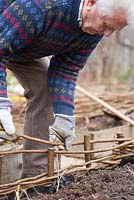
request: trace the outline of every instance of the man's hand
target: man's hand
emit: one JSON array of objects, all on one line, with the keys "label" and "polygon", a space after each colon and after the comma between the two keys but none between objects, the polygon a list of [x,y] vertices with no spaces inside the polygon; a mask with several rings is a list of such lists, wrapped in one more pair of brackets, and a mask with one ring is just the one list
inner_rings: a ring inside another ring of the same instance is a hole
[{"label": "man's hand", "polygon": [[60,116],[56,116],[55,121],[53,125],[49,127],[49,131],[50,141],[56,142],[54,141],[60,141],[64,143],[65,147],[66,151],[67,150],[71,149],[72,145],[72,141],[73,143],[75,136],[74,131],[75,121],[73,117],[73,120],[69,120],[71,119],[66,117]]},{"label": "man's hand", "polygon": [[10,135],[11,136],[13,136],[15,133],[15,127],[12,120],[12,116],[9,110],[4,109],[0,109],[0,123],[3,127],[6,133]]}]

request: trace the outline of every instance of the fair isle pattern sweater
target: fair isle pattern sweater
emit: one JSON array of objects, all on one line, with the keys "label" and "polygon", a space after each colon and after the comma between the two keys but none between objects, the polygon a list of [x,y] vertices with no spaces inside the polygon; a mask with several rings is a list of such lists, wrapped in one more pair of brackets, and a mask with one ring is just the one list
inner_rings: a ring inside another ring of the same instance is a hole
[{"label": "fair isle pattern sweater", "polygon": [[73,115],[74,109],[74,94],[76,82],[79,72],[84,65],[88,57],[101,39],[103,36],[95,35],[90,35],[82,31],[78,24],[78,16],[80,0],[3,0],[0,4],[0,74],[0,97],[7,97],[6,82],[6,63],[11,59],[15,59],[20,61],[24,59],[35,59],[50,55],[53,55],[50,64],[48,75],[51,97],[55,114],[60,114]]}]

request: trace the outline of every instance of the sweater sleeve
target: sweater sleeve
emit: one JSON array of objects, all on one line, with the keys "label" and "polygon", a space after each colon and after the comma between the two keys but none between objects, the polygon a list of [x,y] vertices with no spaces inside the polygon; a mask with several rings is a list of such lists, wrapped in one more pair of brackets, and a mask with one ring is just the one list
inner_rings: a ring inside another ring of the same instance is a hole
[{"label": "sweater sleeve", "polygon": [[9,60],[11,55],[16,51],[20,49],[25,47],[26,45],[30,44],[33,39],[38,33],[40,30],[42,26],[41,21],[44,21],[40,18],[42,18],[41,14],[38,9],[32,1],[25,2],[25,0],[21,1],[20,0],[16,0],[6,9],[4,11],[0,16],[0,97],[7,97],[6,82],[6,65]]},{"label": "sweater sleeve", "polygon": [[87,49],[83,49],[78,52],[70,53],[69,53],[65,55],[57,55],[53,57],[52,57],[50,65],[48,72],[48,80],[50,88],[51,99],[53,106],[54,110],[54,114],[62,114],[72,116],[74,115],[74,96],[76,83],[79,72],[83,67],[85,64],[88,57],[89,56],[96,45],[95,45]]},{"label": "sweater sleeve", "polygon": [[16,0],[3,0],[1,1],[0,2],[0,14],[12,3]]}]

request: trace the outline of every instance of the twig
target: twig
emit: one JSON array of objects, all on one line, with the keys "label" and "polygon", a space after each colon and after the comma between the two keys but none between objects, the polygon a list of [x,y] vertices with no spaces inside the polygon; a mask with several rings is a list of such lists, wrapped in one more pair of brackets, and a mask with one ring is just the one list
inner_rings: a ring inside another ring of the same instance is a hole
[{"label": "twig", "polygon": [[[61,146],[59,145],[64,146],[64,143],[58,142],[52,142],[45,140],[44,140],[37,138],[25,135],[21,135],[23,136],[19,136],[25,139],[31,140],[37,142],[38,142],[49,145],[56,146]],[[72,145],[81,145],[84,143],[80,141],[76,141],[78,142],[73,142]]]},{"label": "twig", "polygon": [[105,149],[96,150],[84,151],[68,151],[70,152],[66,151],[55,151],[56,154],[81,154],[96,153],[103,152],[112,151],[112,150],[127,146],[133,143],[134,143],[134,140],[132,140],[127,142],[126,142],[119,145],[117,145],[114,147],[109,148]]},{"label": "twig", "polygon": [[16,199],[19,200],[20,200],[20,194],[19,196],[20,189],[20,185],[18,185],[17,189],[15,193],[16,193]]},{"label": "twig", "polygon": [[134,172],[127,166],[128,171],[130,171],[134,176]]}]

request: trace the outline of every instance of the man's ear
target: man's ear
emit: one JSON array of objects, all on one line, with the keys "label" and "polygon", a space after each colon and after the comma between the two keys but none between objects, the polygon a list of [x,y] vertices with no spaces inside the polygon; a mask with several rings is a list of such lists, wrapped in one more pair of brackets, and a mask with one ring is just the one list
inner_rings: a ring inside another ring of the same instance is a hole
[{"label": "man's ear", "polygon": [[89,10],[90,10],[92,6],[96,3],[96,0],[85,0],[86,6],[88,11]]}]

